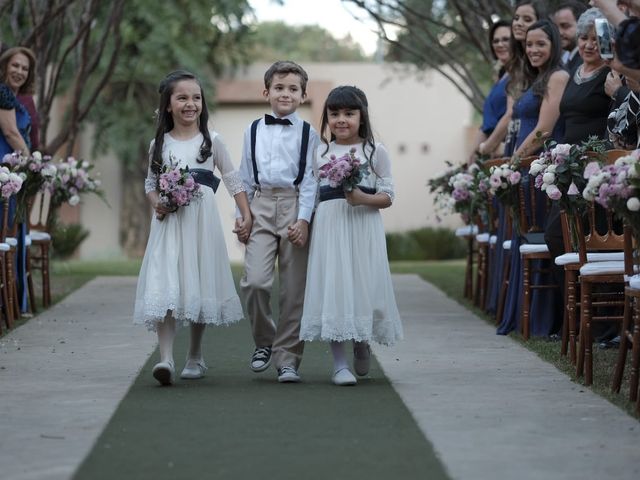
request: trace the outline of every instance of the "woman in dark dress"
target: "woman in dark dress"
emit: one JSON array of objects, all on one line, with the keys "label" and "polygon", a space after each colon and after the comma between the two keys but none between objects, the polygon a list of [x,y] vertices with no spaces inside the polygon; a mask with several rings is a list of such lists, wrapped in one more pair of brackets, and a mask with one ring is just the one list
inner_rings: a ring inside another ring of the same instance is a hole
[{"label": "woman in dark dress", "polygon": [[[554,24],[547,20],[539,20],[527,30],[525,45],[527,59],[524,68],[524,77],[530,86],[517,98],[509,97],[514,125],[512,140],[505,148],[506,153],[522,158],[537,153],[542,147],[541,139],[551,138],[555,140],[561,140],[563,131],[562,124],[559,120],[559,106],[569,75],[561,66],[561,43],[559,34]],[[496,333],[507,334],[520,326],[520,320],[523,280],[519,248],[524,239],[514,232],[511,247],[511,267],[509,284],[503,317]],[[552,329],[555,298],[548,294],[554,292],[543,292],[535,290],[532,295],[530,308],[531,334],[535,336],[545,336],[550,334]],[[536,217],[537,225],[543,225],[545,213],[542,209],[533,213]],[[550,280],[533,277],[532,284],[540,285]],[[522,182],[529,182],[530,176],[523,173]],[[544,192],[538,192],[545,198]]]}]

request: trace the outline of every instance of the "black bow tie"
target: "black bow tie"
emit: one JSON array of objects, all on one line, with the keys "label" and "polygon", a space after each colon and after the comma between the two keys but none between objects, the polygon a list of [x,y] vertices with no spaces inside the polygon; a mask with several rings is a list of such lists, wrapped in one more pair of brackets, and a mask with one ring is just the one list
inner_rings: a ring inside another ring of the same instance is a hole
[{"label": "black bow tie", "polygon": [[265,114],[265,124],[268,125],[280,124],[281,125],[292,125],[292,123],[289,119],[272,117],[274,116],[267,114]]}]

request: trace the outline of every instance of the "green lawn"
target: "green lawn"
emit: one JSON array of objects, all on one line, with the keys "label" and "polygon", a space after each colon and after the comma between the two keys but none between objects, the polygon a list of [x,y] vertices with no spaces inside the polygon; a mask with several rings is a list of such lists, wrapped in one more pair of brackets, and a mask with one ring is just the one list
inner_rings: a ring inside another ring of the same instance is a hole
[{"label": "green lawn", "polygon": [[[54,261],[52,268],[52,295],[54,304],[97,275],[137,275],[141,260],[77,261]],[[451,260],[447,261],[403,262],[391,262],[392,273],[414,273],[441,289],[444,293],[467,308],[480,318],[493,326],[494,320],[475,307],[462,296],[465,264],[463,260]],[[628,401],[628,376],[630,365],[625,369],[626,376],[620,394],[611,394],[610,384],[618,350],[601,350],[594,348],[594,383],[592,389],[631,414],[639,418],[635,412],[635,405]],[[560,343],[540,338],[533,338],[525,342],[518,333],[511,333],[512,337],[545,360],[551,363],[580,384],[581,380],[575,378],[575,370],[566,357],[560,356]],[[233,268],[235,276],[239,274],[242,266],[235,264]],[[36,292],[39,293],[39,278],[35,276]],[[27,320],[23,319],[18,322],[18,326]],[[6,328],[2,332],[6,335]]]}]

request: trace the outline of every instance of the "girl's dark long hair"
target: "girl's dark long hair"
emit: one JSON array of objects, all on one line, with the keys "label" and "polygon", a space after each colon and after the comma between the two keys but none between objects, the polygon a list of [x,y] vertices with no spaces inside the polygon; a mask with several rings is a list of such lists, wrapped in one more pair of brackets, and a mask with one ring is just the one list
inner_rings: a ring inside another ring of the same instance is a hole
[{"label": "girl's dark long hair", "polygon": [[[524,43],[516,40],[512,32],[510,46],[511,53],[510,58],[505,67],[506,72],[509,76],[509,80],[507,86],[508,93],[516,99],[520,97],[523,92],[528,89],[530,85],[524,76],[523,69],[526,62],[526,57]],[[544,4],[538,0],[520,0],[516,2],[513,11],[514,15],[518,8],[525,5],[529,5],[533,8],[537,21],[548,18],[547,9]]]},{"label": "girl's dark long hair", "polygon": [[[360,124],[358,132],[359,137],[364,141],[362,143],[365,156],[370,163],[375,150],[375,141],[370,122],[368,110],[368,102],[366,96],[363,91],[354,86],[340,86],[333,89],[329,94],[327,98],[323,109],[321,129],[321,137],[326,146],[324,154],[326,154],[329,148],[329,142],[335,140],[335,136],[332,132],[328,141],[325,135],[328,125],[328,110],[335,111],[342,109],[353,110],[359,110],[360,114]],[[367,154],[368,146],[370,150]]]},{"label": "girl's dark long hair", "polygon": [[208,120],[209,116],[204,94],[200,83],[196,76],[187,71],[182,70],[178,70],[170,73],[161,81],[158,90],[160,96],[156,122],[157,126],[152,154],[151,155],[151,168],[152,172],[157,174],[161,172],[163,162],[162,159],[162,153],[164,142],[164,135],[169,132],[174,128],[174,123],[172,115],[168,110],[173,92],[177,82],[184,80],[193,80],[200,86],[202,101],[202,109],[199,118],[199,131],[203,134],[203,139],[197,160],[198,163],[203,163],[211,156],[212,150],[212,142],[208,127]]},{"label": "girl's dark long hair", "polygon": [[550,56],[546,63],[538,69],[532,66],[528,59],[525,63],[524,68],[524,75],[528,82],[531,86],[533,94],[540,97],[546,96],[549,78],[555,71],[561,68],[562,49],[560,36],[557,27],[550,20],[540,20],[529,27],[527,31],[527,37],[533,30],[542,30],[547,36],[551,44],[551,49]]}]

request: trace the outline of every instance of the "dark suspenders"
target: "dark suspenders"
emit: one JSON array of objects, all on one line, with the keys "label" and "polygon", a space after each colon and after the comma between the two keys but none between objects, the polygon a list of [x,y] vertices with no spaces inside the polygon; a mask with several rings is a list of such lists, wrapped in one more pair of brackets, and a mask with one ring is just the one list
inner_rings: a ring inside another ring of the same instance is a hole
[{"label": "dark suspenders", "polygon": [[[304,120],[303,126],[298,175],[294,181],[294,185],[298,185],[302,181],[306,167],[306,161],[310,132],[310,124]],[[254,180],[257,187],[259,185],[258,172],[255,152],[257,132],[257,126],[261,119],[255,119],[251,125],[251,159],[252,161]]]}]

